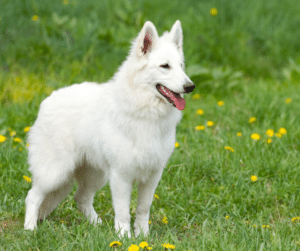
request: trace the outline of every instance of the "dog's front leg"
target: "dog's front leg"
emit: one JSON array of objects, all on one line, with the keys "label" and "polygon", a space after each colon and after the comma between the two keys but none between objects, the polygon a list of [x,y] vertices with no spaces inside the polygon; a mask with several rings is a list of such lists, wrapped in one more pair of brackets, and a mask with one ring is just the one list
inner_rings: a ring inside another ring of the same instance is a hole
[{"label": "dog's front leg", "polygon": [[146,237],[147,234],[148,236],[149,230],[149,221],[150,207],[152,203],[154,195],[155,190],[161,177],[162,172],[159,171],[152,174],[149,178],[145,183],[141,182],[139,182],[138,187],[138,202],[136,212],[136,217],[134,225],[134,228],[135,236],[138,236],[142,231]]},{"label": "dog's front leg", "polygon": [[118,172],[118,170],[112,170],[110,177],[110,186],[112,194],[113,205],[115,213],[115,229],[119,234],[122,238],[126,233],[130,239],[131,236],[130,229],[130,200],[132,189],[132,179],[126,176],[122,173]]}]

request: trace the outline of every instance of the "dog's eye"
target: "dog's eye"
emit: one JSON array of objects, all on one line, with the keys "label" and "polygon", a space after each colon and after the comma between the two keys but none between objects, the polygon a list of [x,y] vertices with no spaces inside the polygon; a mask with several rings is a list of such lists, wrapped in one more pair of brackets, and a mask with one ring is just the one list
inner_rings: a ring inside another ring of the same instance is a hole
[{"label": "dog's eye", "polygon": [[171,69],[170,68],[169,64],[162,64],[164,65],[160,65],[160,67],[167,69]]}]

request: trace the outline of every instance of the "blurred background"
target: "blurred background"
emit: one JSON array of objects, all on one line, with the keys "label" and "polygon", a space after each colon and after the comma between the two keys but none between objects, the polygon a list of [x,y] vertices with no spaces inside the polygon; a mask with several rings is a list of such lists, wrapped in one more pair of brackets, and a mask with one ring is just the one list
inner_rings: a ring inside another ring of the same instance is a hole
[{"label": "blurred background", "polygon": [[101,82],[107,81],[117,69],[128,53],[131,42],[137,35],[146,20],[152,21],[161,35],[165,30],[169,30],[177,19],[181,20],[184,36],[184,48],[187,73],[199,87],[203,84],[201,92],[224,96],[229,91],[237,87],[237,82],[242,78],[261,78],[284,82],[292,82],[297,85],[300,81],[300,60],[299,56],[300,42],[300,4],[298,0],[273,0],[263,1],[257,0],[211,1],[175,0],[171,1],[151,0],[127,0],[123,1],[111,0],[54,0],[50,1],[32,0],[1,0],[0,17],[0,100],[2,104],[30,100],[38,93],[49,93],[56,88],[85,80]]}]

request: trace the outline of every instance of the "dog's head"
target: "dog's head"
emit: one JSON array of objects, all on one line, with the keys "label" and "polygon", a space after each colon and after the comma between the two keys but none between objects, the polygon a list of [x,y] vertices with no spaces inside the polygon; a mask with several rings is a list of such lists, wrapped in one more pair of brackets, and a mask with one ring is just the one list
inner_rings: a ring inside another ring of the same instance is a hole
[{"label": "dog's head", "polygon": [[192,92],[195,86],[184,71],[184,60],[182,47],[183,39],[181,24],[178,19],[173,26],[170,32],[166,32],[160,37],[159,37],[155,27],[150,21],[146,22],[134,43],[131,51],[129,57],[134,57],[139,69],[135,75],[133,83],[135,87],[140,88],[151,89],[154,98],[161,103],[169,105],[171,104],[179,110],[183,110],[185,107],[185,101],[182,94]]}]

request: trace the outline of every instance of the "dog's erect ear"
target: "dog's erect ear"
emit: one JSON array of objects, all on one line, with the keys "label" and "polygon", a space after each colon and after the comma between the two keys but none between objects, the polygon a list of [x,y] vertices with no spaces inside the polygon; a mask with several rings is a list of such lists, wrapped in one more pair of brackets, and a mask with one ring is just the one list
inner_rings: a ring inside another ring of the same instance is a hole
[{"label": "dog's erect ear", "polygon": [[148,55],[154,47],[158,40],[158,34],[156,29],[152,22],[148,21],[144,24],[144,25],[137,39],[137,44],[136,48],[137,50],[137,54],[140,58],[141,57],[145,55]]},{"label": "dog's erect ear", "polygon": [[178,19],[173,26],[170,32],[170,37],[171,35],[172,43],[173,41],[179,50],[183,49],[182,48],[183,42],[183,35],[180,21]]}]

